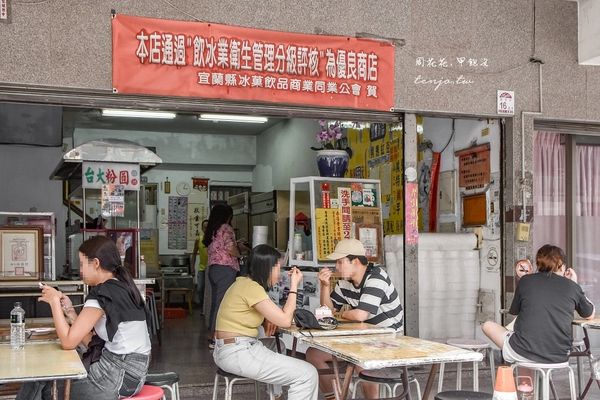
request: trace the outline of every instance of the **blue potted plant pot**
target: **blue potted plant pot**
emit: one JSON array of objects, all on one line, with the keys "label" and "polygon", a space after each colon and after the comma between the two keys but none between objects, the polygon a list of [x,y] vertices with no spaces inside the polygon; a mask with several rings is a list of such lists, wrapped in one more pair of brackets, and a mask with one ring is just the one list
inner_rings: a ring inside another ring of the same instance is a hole
[{"label": "blue potted plant pot", "polygon": [[321,150],[317,152],[317,164],[320,176],[325,177],[344,177],[346,171],[348,166],[349,158],[349,154],[344,150]]}]

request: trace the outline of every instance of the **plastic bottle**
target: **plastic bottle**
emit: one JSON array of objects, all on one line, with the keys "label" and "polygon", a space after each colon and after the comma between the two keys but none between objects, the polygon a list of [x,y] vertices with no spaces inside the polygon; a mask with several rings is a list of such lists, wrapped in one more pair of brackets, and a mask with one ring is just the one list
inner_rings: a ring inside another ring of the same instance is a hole
[{"label": "plastic bottle", "polygon": [[14,307],[10,314],[10,318],[11,332],[10,336],[11,342],[11,348],[15,350],[23,349],[25,342],[25,311],[21,306],[21,302],[15,302]]},{"label": "plastic bottle", "polygon": [[301,254],[303,254],[302,243],[302,234],[300,233],[295,233],[294,236],[294,248],[295,256],[298,260],[298,255]]},{"label": "plastic bottle", "polygon": [[517,386],[518,396],[518,400],[534,400],[534,390],[531,377],[527,376],[518,376],[517,379],[518,384]]},{"label": "plastic bottle", "polygon": [[140,258],[140,270],[139,268],[140,274],[140,278],[145,278],[146,276],[146,265],[144,257],[144,255],[141,255]]}]

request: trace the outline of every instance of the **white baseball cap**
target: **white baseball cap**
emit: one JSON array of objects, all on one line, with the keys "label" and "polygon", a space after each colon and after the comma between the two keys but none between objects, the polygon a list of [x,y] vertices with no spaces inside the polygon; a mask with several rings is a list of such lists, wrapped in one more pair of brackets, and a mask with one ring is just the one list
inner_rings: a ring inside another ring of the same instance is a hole
[{"label": "white baseball cap", "polygon": [[363,245],[359,240],[355,239],[343,239],[337,243],[333,253],[329,254],[326,258],[332,260],[337,260],[346,257],[350,255],[357,256],[366,256],[366,251]]}]

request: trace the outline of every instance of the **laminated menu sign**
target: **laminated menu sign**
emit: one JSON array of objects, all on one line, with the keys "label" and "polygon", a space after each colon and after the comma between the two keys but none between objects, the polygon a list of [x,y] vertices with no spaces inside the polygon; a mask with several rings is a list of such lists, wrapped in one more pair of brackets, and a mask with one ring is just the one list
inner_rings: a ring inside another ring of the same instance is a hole
[{"label": "laminated menu sign", "polygon": [[318,208],[315,211],[315,220],[317,232],[317,255],[318,260],[326,259],[326,256],[332,253],[338,241],[342,238],[341,234],[340,209],[328,208],[330,209]]}]

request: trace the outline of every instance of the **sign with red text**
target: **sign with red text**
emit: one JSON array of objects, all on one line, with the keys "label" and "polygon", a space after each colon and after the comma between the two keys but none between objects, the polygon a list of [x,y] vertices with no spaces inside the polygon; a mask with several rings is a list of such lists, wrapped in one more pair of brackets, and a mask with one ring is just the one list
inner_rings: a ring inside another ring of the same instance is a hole
[{"label": "sign with red text", "polygon": [[419,236],[418,223],[418,184],[414,182],[405,182],[405,219],[406,223],[405,225],[406,245],[417,245]]},{"label": "sign with red text", "polygon": [[313,35],[263,30],[208,23],[168,20],[117,15],[112,19],[113,55],[113,89],[119,93],[193,97],[298,104],[319,106],[390,111],[394,100],[394,46],[388,42],[337,36]]},{"label": "sign with red text", "polygon": [[342,234],[342,239],[350,239],[352,236],[352,219],[351,188],[345,187],[338,187],[338,195],[339,207],[341,211],[340,216],[341,220]]},{"label": "sign with red text", "polygon": [[102,189],[103,185],[110,184],[114,184],[123,185],[124,190],[139,190],[140,186],[140,171],[139,164],[112,163],[96,162],[82,162],[82,187],[86,189]]}]

